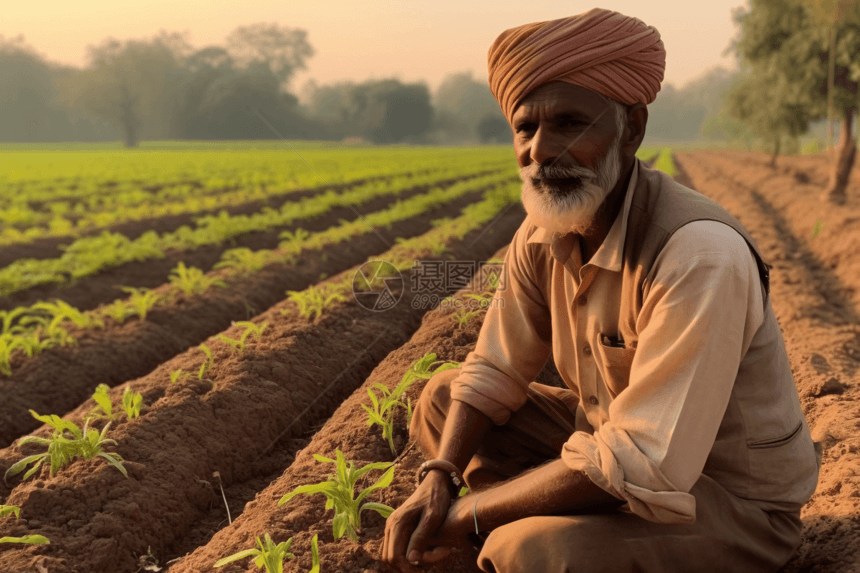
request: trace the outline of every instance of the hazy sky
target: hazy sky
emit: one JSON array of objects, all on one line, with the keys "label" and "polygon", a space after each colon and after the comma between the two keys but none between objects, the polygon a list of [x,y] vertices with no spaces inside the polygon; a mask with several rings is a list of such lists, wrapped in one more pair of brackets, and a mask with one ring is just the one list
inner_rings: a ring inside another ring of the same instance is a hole
[{"label": "hazy sky", "polygon": [[306,30],[315,55],[309,59],[307,69],[298,73],[290,86],[298,93],[310,77],[322,84],[345,79],[360,80],[396,77],[407,82],[423,80],[434,90],[446,74],[472,70],[475,78],[486,82],[486,55],[489,47],[500,31],[526,23],[554,19],[582,13],[596,6],[634,16],[659,30],[668,54],[664,82],[679,87],[708,68],[719,65],[735,70],[733,59],[721,55],[736,32],[729,13],[732,7],[749,4],[747,0],[711,0],[707,2],[668,0],[647,3],[636,0],[608,0],[600,3],[548,0],[517,1],[435,0],[128,0],[61,0],[38,0],[34,2],[6,2],[0,14],[0,34],[8,40],[22,34],[27,44],[51,61],[84,67],[87,45],[100,43],[109,36],[119,40],[151,38],[163,29],[169,32],[187,32],[186,39],[196,48],[214,44],[222,46],[227,35],[239,26],[263,22]]}]

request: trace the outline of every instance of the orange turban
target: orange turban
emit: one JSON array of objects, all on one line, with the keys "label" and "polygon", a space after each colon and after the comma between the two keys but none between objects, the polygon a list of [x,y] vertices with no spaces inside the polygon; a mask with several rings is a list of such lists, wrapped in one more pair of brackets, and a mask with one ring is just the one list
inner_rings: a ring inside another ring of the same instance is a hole
[{"label": "orange turban", "polygon": [[510,124],[517,105],[531,90],[552,81],[564,81],[599,93],[627,105],[639,102],[650,104],[660,89],[665,67],[665,51],[659,32],[639,19],[601,8],[595,8],[587,12],[567,18],[528,24],[503,31],[492,45],[488,54],[489,87]]}]

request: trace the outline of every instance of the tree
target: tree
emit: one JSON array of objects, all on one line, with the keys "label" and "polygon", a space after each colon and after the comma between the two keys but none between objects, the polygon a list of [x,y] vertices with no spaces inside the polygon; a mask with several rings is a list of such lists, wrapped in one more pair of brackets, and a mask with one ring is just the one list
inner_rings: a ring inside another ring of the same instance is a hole
[{"label": "tree", "polygon": [[512,135],[510,126],[505,118],[491,114],[483,117],[479,122],[477,126],[477,132],[481,143],[487,143],[491,142],[502,143],[511,143]]},{"label": "tree", "polygon": [[479,123],[490,115],[507,123],[505,118],[486,81],[481,82],[474,79],[471,71],[447,75],[437,89],[433,101],[437,115],[436,128],[440,131],[443,138],[450,141],[465,142],[480,139]]},{"label": "tree", "polygon": [[774,168],[784,137],[796,138],[809,130],[809,115],[804,105],[789,103],[780,99],[779,94],[784,91],[784,77],[772,78],[762,74],[757,74],[745,78],[733,86],[726,95],[727,112],[730,117],[746,124],[753,133],[771,146],[772,152],[770,166]]},{"label": "tree", "polygon": [[276,24],[257,23],[252,25],[238,27],[227,38],[227,50],[240,67],[247,68],[255,63],[264,63],[278,80],[281,86],[286,88],[295,71],[306,68],[306,59],[315,54],[307,39],[307,31],[300,29],[281,28]]},{"label": "tree", "polygon": [[[855,56],[860,50],[860,0],[848,0],[842,6],[841,18],[829,29],[822,26],[815,14],[821,9],[818,0],[750,0],[750,9],[738,8],[733,11],[733,20],[739,28],[738,34],[727,50],[735,52],[752,72],[780,81],[781,91],[773,91],[772,105],[783,103],[800,106],[805,109],[811,122],[826,118],[828,97],[832,97],[833,104],[841,119],[840,137],[831,166],[830,180],[821,198],[839,204],[845,202],[845,190],[856,153],[856,145],[851,135],[851,126],[856,112],[860,85],[860,63]],[[829,53],[833,53],[833,90],[828,90],[828,64]],[[830,51],[831,37],[833,46]]]},{"label": "tree", "polygon": [[124,143],[127,147],[134,147],[141,138],[169,137],[174,130],[171,124],[172,112],[178,101],[177,86],[181,85],[184,74],[182,60],[190,48],[182,35],[163,32],[150,42],[133,40],[124,43],[110,38],[99,45],[88,47],[89,66],[81,72],[66,78],[59,87],[64,102],[70,107],[84,110],[118,125],[122,131]]}]

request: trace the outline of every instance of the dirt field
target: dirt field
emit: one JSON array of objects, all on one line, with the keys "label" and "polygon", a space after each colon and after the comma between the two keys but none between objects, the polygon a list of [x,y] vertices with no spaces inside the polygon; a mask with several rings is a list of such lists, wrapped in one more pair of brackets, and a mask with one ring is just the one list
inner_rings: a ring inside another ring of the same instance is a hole
[{"label": "dirt field", "polygon": [[[452,310],[419,311],[407,308],[381,313],[373,320],[353,303],[341,305],[313,321],[282,316],[278,310],[293,304],[266,300],[254,322],[269,321],[269,337],[238,358],[221,346],[210,380],[170,386],[168,372],[180,366],[194,371],[203,360],[200,351],[171,349],[130,382],[152,406],[137,420],[116,426],[117,451],[128,461],[129,481],[101,460],[79,461],[49,479],[46,470],[11,490],[0,485],[1,502],[25,506],[25,520],[0,520],[0,535],[44,534],[53,540],[49,547],[0,547],[0,571],[15,573],[166,571],[170,573],[209,571],[216,560],[254,546],[254,537],[269,532],[277,542],[293,537],[294,559],[285,563],[285,572],[306,572],[311,566],[310,538],[318,534],[323,572],[367,573],[392,571],[378,561],[385,521],[374,512],[363,513],[360,543],[332,538],[332,510],[324,510],[323,496],[299,496],[280,508],[276,501],[297,486],[325,481],[332,465],[318,463],[310,454],[333,456],[338,448],[359,466],[370,462],[395,461],[393,485],[371,495],[369,499],[396,507],[411,494],[422,455],[408,443],[403,414],[395,426],[396,458],[376,426],[368,428],[361,403],[368,403],[366,390],[378,382],[392,389],[412,363],[431,351],[441,360],[462,361],[474,347],[480,328],[480,316],[460,327],[451,318]],[[860,407],[857,400],[860,354],[860,168],[854,170],[847,205],[835,209],[818,200],[829,167],[824,157],[779,158],[776,171],[767,167],[767,154],[695,151],[676,155],[680,182],[718,201],[752,233],[771,269],[771,302],[783,332],[801,400],[814,439],[823,444],[823,463],[817,492],[803,510],[803,542],[783,573],[860,571]],[[497,232],[472,246],[467,239],[450,247],[455,256],[480,260],[502,256],[524,213],[512,208],[492,226]],[[466,550],[425,571],[453,573],[475,572],[474,553]],[[216,570],[228,573],[259,571],[248,558]],[[0,449],[0,472],[24,455],[14,448]],[[93,404],[77,398],[65,408],[79,418]],[[559,382],[551,360],[538,379],[546,384]],[[314,400],[334,378],[337,389],[319,404]],[[408,391],[414,404],[425,383],[418,381]],[[232,520],[229,526],[219,485],[223,484]],[[111,394],[116,400],[125,385],[116,380]],[[296,428],[287,424],[297,416],[303,420]],[[367,486],[382,472],[373,472]]]}]

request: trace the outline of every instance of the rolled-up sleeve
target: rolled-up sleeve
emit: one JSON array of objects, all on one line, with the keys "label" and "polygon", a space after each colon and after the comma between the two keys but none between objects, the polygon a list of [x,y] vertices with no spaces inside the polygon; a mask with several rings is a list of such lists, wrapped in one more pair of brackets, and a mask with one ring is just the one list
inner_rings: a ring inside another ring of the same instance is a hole
[{"label": "rolled-up sleeve", "polygon": [[526,403],[528,385],[539,373],[551,353],[551,318],[549,309],[535,279],[533,266],[527,244],[529,225],[524,223],[517,231],[504,258],[501,283],[486,314],[475,349],[468,354],[457,377],[452,383],[451,398],[471,405],[486,415],[496,424],[501,425],[508,421],[511,414]]},{"label": "rolled-up sleeve", "polygon": [[592,481],[615,497],[627,501],[631,512],[651,521],[666,523],[692,523],[695,519],[695,499],[689,492],[701,474],[723,418],[742,359],[764,318],[761,285],[755,259],[744,238],[729,226],[714,221],[699,221],[684,226],[672,235],[651,270],[641,312],[636,322],[640,340],[631,366],[629,385],[608,405],[609,420],[593,433],[575,432],[562,449],[562,458],[570,468],[586,471]]}]

